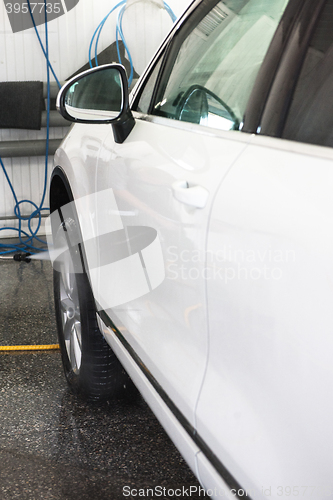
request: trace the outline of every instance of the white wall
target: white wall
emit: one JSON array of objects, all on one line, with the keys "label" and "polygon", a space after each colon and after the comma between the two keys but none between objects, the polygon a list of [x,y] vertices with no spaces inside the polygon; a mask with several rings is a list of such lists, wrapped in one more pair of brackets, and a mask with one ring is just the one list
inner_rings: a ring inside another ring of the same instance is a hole
[{"label": "white wall", "polygon": [[[119,0],[80,0],[79,4],[72,10],[61,17],[48,23],[50,60],[59,79],[63,80],[87,63],[89,44],[92,36],[99,23]],[[0,81],[22,81],[35,80],[46,81],[46,63],[33,28],[13,34],[5,9],[4,2],[0,1]],[[139,47],[139,53],[150,54],[156,49],[162,36],[172,25],[165,11],[160,14],[162,21],[152,22],[151,12],[143,5],[132,6],[124,17],[124,33],[131,51],[131,42],[133,52]],[[5,158],[4,162],[19,199],[28,198],[39,204],[43,186],[44,158],[27,158],[9,159]],[[13,198],[0,168],[0,217],[13,215]],[[38,131],[8,130],[0,129],[0,140],[20,140],[45,138],[45,130]],[[112,14],[108,20],[102,33],[99,44],[99,52],[115,41],[116,14]],[[192,0],[167,0],[176,15],[179,16]],[[63,137],[63,129],[52,129],[51,138]],[[39,26],[38,29],[43,43],[45,39],[45,26]],[[13,221],[0,221],[0,226],[13,225]],[[143,63],[141,58],[139,65],[141,70]],[[49,164],[52,165],[52,157]]]},{"label": "white wall", "polygon": [[[80,0],[79,4],[72,10],[63,16],[48,23],[50,56],[51,62],[59,79],[65,79],[77,69],[87,62],[89,45],[92,36],[99,23],[119,0]],[[40,48],[33,28],[13,34],[5,9],[4,3],[0,1],[0,81],[37,80],[46,80],[45,61]],[[99,44],[100,51],[115,40],[116,11],[109,18],[102,33]],[[167,0],[176,15],[179,16],[191,2],[191,0]],[[44,43],[45,37],[45,31],[43,26],[39,26],[38,30]],[[140,26],[144,19],[139,14],[137,21]],[[150,0],[145,0],[140,7],[144,10],[145,4]],[[149,36],[142,41],[148,43]],[[124,29],[125,31],[126,13],[124,19]],[[156,24],[155,29],[159,30],[160,26]],[[138,5],[139,10],[141,1]]]}]

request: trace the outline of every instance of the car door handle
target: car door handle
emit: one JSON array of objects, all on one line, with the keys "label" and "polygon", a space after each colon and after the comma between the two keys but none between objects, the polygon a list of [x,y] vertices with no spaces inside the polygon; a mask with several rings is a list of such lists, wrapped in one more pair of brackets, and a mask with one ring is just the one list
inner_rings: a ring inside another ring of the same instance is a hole
[{"label": "car door handle", "polygon": [[193,186],[189,186],[187,181],[183,180],[177,180],[172,185],[172,189],[174,197],[180,202],[197,208],[204,208],[207,202],[209,193],[206,189],[199,185]]}]

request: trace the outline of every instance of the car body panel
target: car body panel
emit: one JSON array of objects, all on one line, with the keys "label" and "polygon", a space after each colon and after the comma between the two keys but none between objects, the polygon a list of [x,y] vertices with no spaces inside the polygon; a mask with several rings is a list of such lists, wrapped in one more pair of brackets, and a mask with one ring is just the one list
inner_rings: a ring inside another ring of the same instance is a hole
[{"label": "car body panel", "polygon": [[74,199],[78,199],[93,193],[95,190],[95,182],[97,163],[101,147],[103,143],[103,139],[109,134],[111,125],[91,125],[88,127],[84,124],[75,124],[70,129],[54,156],[54,166],[59,167],[64,171],[73,194]]},{"label": "car body panel", "polygon": [[[115,144],[111,131],[105,141],[99,158],[96,191],[100,192],[107,187],[112,189],[125,226],[151,227],[157,230],[163,256],[165,279],[158,287],[131,300],[111,308],[106,311],[140,358],[186,418],[194,425],[194,410],[204,373],[207,356],[207,318],[204,274],[204,252],[210,206],[217,186],[227,174],[232,164],[252,137],[238,132],[230,134],[229,139],[222,138],[220,132],[212,130],[205,135],[201,135],[201,127],[193,125],[187,129],[172,126],[174,122],[168,119],[157,118],[158,124],[144,119],[137,119],[135,127],[124,144]],[[198,208],[182,203],[175,198],[172,187],[175,181],[184,180],[191,186],[200,186],[209,192],[205,208]],[[104,267],[100,267],[97,294],[112,281],[112,270],[109,274]]]},{"label": "car body panel", "polygon": [[[207,280],[207,294],[209,314],[209,341],[210,349],[208,366],[197,410],[197,431],[247,490],[256,492],[255,499],[263,488],[271,488],[271,498],[279,498],[279,486],[321,485],[325,489],[329,486],[331,454],[327,445],[333,438],[333,405],[330,395],[333,389],[333,371],[331,353],[333,348],[332,325],[333,239],[331,215],[333,208],[333,155],[331,149],[257,136],[233,166],[215,199],[211,217],[207,247],[207,267],[217,266],[221,270],[216,279]],[[325,498],[318,490],[315,498]],[[310,498],[310,489],[303,496]]]}]

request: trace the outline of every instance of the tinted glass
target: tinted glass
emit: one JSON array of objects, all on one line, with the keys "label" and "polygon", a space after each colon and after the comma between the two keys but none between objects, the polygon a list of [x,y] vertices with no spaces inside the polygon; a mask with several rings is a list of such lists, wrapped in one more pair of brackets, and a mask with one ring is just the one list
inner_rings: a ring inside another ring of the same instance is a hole
[{"label": "tinted glass", "polygon": [[[226,130],[239,128],[254,82],[280,19],[288,2],[284,0],[276,0],[272,2],[265,0],[228,0],[214,5],[206,16],[195,24],[190,34],[185,37],[175,58],[171,72],[165,76],[167,83],[164,91],[159,97],[152,113],[174,119],[196,123]],[[179,43],[178,38],[174,43]]]},{"label": "tinted glass", "polygon": [[333,115],[331,105],[333,97],[333,0],[329,0],[326,4],[312,38],[307,53],[297,85],[283,134],[283,138],[321,145],[333,146]]}]

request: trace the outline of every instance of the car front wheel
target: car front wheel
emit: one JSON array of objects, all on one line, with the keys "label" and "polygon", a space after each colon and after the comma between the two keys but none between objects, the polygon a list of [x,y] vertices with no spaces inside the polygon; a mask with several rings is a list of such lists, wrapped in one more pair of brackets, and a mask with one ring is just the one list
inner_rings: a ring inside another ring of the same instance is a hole
[{"label": "car front wheel", "polygon": [[80,244],[70,246],[69,242],[74,241],[79,229],[74,218],[68,217],[56,231],[54,245],[56,249],[67,249],[57,261],[54,267],[54,289],[55,307],[59,342],[64,370],[67,381],[72,391],[93,400],[103,399],[115,396],[130,382],[126,373],[115,355],[101,334],[97,321],[95,304],[87,275],[82,264],[78,266],[82,259],[82,248]]}]

